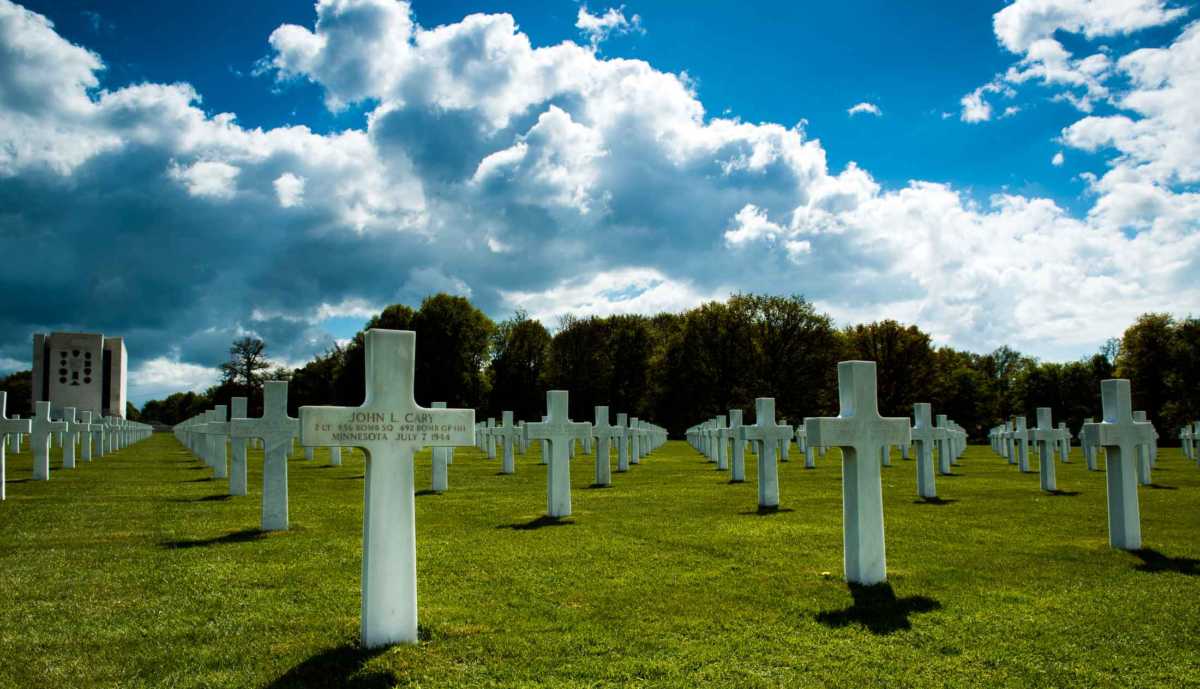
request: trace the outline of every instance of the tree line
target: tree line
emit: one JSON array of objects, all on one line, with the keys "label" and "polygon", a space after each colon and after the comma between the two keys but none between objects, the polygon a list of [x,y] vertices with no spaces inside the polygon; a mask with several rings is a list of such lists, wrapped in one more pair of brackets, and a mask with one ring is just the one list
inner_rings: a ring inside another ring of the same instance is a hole
[{"label": "tree line", "polygon": [[[886,320],[840,328],[804,298],[741,294],[679,313],[562,318],[554,332],[522,312],[496,323],[463,297],[440,294],[426,298],[417,310],[400,304],[387,307],[364,327],[417,331],[415,397],[423,406],[435,401],[478,409],[478,418],[499,417],[502,410],[511,410],[519,420],[541,419],[547,389],[569,389],[571,417],[591,421],[595,404],[655,421],[677,436],[690,425],[735,408],[744,409],[747,423],[752,423],[755,397],[775,397],[777,417],[794,423],[806,416],[837,415],[836,362],[849,359],[877,361],[879,409],[886,416],[909,416],[914,402],[926,401],[964,426],[975,440],[983,439],[990,427],[1015,414],[1034,419],[1037,406],[1053,407],[1055,419],[1076,430],[1085,417],[1100,417],[1100,380],[1116,376],[1132,379],[1135,409],[1145,409],[1168,444],[1183,424],[1200,418],[1200,318],[1177,320],[1166,314],[1146,314],[1094,354],[1069,363],[1045,362],[1005,347],[981,354],[934,346],[929,335],[916,326]],[[291,413],[306,404],[360,405],[364,395],[364,339],[361,331],[347,345],[332,347],[296,370],[272,370],[266,358],[266,344],[251,337],[235,341],[220,384],[203,393],[179,393],[144,404],[141,417],[172,424],[238,395],[249,397],[252,416],[261,413],[261,384],[266,379],[288,379]]]}]

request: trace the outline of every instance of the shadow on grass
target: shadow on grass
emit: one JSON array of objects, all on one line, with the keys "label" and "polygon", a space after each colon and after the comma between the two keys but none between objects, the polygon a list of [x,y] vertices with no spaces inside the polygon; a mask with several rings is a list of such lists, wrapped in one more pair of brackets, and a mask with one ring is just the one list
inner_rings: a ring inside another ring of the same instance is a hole
[{"label": "shadow on grass", "polygon": [[911,596],[898,599],[890,583],[884,583],[868,586],[850,583],[849,588],[854,601],[851,606],[842,610],[821,612],[816,615],[817,622],[836,629],[856,623],[860,624],[873,634],[886,635],[897,631],[911,629],[910,615],[938,610],[942,607],[938,601],[925,596]]},{"label": "shadow on grass", "polygon": [[363,475],[350,476],[338,477],[334,477],[335,480],[360,480],[365,479],[365,474]]},{"label": "shadow on grass", "polygon": [[390,671],[367,671],[364,665],[388,648],[364,649],[354,645],[344,645],[317,653],[289,670],[270,684],[266,685],[267,689],[313,689],[326,687],[352,689],[383,689],[395,686],[399,679]]},{"label": "shadow on grass", "polygon": [[232,496],[228,494],[214,494],[195,498],[172,498],[168,500],[171,502],[184,503],[222,501],[229,500]]},{"label": "shadow on grass", "polygon": [[736,479],[732,479],[727,482],[728,485],[741,484],[747,482],[743,479],[740,480]]},{"label": "shadow on grass", "polygon": [[939,478],[955,478],[964,476],[964,474],[957,472],[953,472],[949,473],[940,473],[936,476]]},{"label": "shadow on grass", "polygon": [[1169,557],[1156,550],[1145,548],[1129,552],[1142,560],[1142,564],[1135,566],[1136,570],[1150,573],[1171,572],[1191,576],[1200,576],[1200,560],[1182,557],[1176,558]]},{"label": "shadow on grass", "polygon": [[191,479],[183,481],[185,483],[193,483],[206,482],[210,482],[214,480],[212,477],[201,477],[203,478]]},{"label": "shadow on grass", "polygon": [[554,517],[544,515],[528,522],[503,525],[496,527],[498,529],[523,530],[534,530],[546,527],[567,526],[576,524],[566,518]]},{"label": "shadow on grass", "polygon": [[739,515],[747,515],[762,516],[793,512],[793,508],[782,508],[778,506],[767,507],[761,506],[756,509],[757,510],[740,512]]},{"label": "shadow on grass", "polygon": [[1047,494],[1052,496],[1073,497],[1082,494],[1078,491],[1066,491],[1059,489],[1057,489],[1052,491],[1048,491]]},{"label": "shadow on grass", "polygon": [[1178,487],[1169,485],[1154,483],[1149,483],[1145,487],[1158,490],[1178,490]]},{"label": "shadow on grass", "polygon": [[28,478],[12,479],[7,479],[5,483],[24,483],[32,481],[32,478]]},{"label": "shadow on grass", "polygon": [[587,486],[587,489],[595,490],[612,488],[614,486],[611,484],[602,484],[594,483]]},{"label": "shadow on grass", "polygon": [[432,489],[424,489],[415,492],[414,494],[416,497],[427,496],[434,496],[443,494],[439,491],[436,491]]},{"label": "shadow on grass", "polygon": [[913,504],[924,505],[936,505],[934,506],[952,504],[960,501],[956,499],[946,499],[938,497],[926,497],[913,501]]},{"label": "shadow on grass", "polygon": [[166,541],[159,544],[166,549],[182,549],[236,543],[248,542],[260,539],[268,533],[260,529],[247,529],[206,539]]}]

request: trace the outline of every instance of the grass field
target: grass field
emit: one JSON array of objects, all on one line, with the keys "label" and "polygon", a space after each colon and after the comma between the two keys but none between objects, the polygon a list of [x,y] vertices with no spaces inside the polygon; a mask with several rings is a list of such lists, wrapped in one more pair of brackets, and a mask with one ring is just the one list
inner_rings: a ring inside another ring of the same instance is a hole
[{"label": "grass field", "polygon": [[[834,450],[811,471],[794,461],[780,466],[781,511],[757,513],[754,462],[748,462],[748,483],[735,485],[683,442],[671,442],[604,489],[591,489],[592,459],[573,462],[574,516],[561,525],[544,521],[545,471],[534,459],[518,457],[518,474],[505,477],[474,448],[457,451],[447,494],[419,493],[417,500],[420,616],[423,643],[366,653],[357,649],[363,457],[347,452],[345,466],[331,469],[322,450],[313,462],[290,460],[291,532],[258,533],[261,452],[251,451],[251,496],[227,499],[226,486],[170,436],[158,435],[138,445],[67,472],[54,456],[51,482],[32,482],[29,453],[8,457],[9,500],[0,507],[0,687],[527,687],[1200,686],[1200,470],[1173,449],[1162,449],[1154,487],[1140,490],[1145,552],[1116,552],[1106,546],[1104,474],[1086,472],[1077,448],[1071,464],[1059,466],[1060,495],[1041,494],[1036,475],[1021,475],[983,445],[970,447],[953,477],[938,477],[940,504],[916,501],[914,462],[897,459],[884,472],[889,585],[852,591],[841,578],[840,463]],[[428,452],[418,456],[417,486],[429,486]]]}]

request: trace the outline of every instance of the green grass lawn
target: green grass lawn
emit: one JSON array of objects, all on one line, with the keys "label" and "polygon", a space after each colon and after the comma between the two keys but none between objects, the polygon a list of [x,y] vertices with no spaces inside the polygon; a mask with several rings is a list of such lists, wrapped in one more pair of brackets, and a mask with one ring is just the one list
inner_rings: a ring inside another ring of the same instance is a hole
[{"label": "green grass lawn", "polygon": [[[421,644],[369,653],[358,650],[363,455],[347,452],[344,467],[328,468],[326,451],[289,461],[292,531],[265,535],[258,532],[262,453],[251,451],[251,496],[237,499],[171,436],[158,435],[136,446],[66,472],[54,456],[51,482],[32,482],[29,453],[8,458],[9,501],[0,504],[0,687],[525,687],[1200,686],[1200,470],[1174,449],[1162,449],[1154,487],[1140,490],[1145,551],[1133,555],[1107,547],[1104,474],[1087,472],[1076,447],[1072,463],[1058,466],[1061,495],[1042,494],[1035,474],[1021,475],[985,446],[970,447],[953,477],[937,477],[942,505],[916,501],[914,462],[897,459],[884,471],[889,585],[852,592],[842,579],[840,463],[834,450],[811,471],[795,460],[780,467],[781,511],[758,514],[753,457],[745,484],[735,485],[683,442],[671,442],[604,489],[591,489],[591,457],[573,462],[574,516],[562,524],[544,525],[545,467],[518,456],[518,474],[505,477],[475,449],[459,450],[450,471],[450,492],[417,495]],[[430,485],[427,451],[417,457],[418,487]]]}]

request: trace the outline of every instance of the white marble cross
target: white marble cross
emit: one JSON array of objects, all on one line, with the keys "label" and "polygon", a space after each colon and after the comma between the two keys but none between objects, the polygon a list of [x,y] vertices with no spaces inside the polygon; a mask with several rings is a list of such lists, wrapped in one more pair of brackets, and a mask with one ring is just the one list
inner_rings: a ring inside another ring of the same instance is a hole
[{"label": "white marble cross", "polygon": [[10,419],[6,417],[6,402],[7,392],[0,390],[0,501],[6,500],[6,452],[5,448],[7,436],[31,432],[31,420]]},{"label": "white marble cross", "polygon": [[629,417],[627,431],[629,459],[631,464],[638,465],[642,456],[640,439],[639,422],[638,417]]},{"label": "white marble cross", "polygon": [[946,414],[937,414],[936,419],[936,427],[939,431],[937,439],[938,457],[938,473],[942,475],[950,475],[952,471],[951,467],[954,454],[953,443],[953,431]]},{"label": "white marble cross", "polygon": [[218,479],[228,478],[228,460],[226,439],[229,433],[229,424],[227,420],[227,405],[216,405],[211,412],[211,416],[205,427],[208,439],[209,455],[209,461],[214,471],[214,477]]},{"label": "white marble cross", "polygon": [[501,474],[515,474],[515,464],[514,449],[519,430],[513,422],[513,411],[502,411],[501,424],[492,431],[493,435],[500,440],[503,448]]},{"label": "white marble cross", "polygon": [[1029,471],[1029,455],[1027,422],[1024,416],[1014,417],[1013,425],[1013,429],[1010,433],[1011,443],[1012,447],[1011,452],[1011,456],[1016,462],[1020,472],[1025,473]]},{"label": "white marble cross", "polygon": [[1039,455],[1039,471],[1041,490],[1048,492],[1053,492],[1057,490],[1056,475],[1056,468],[1054,460],[1054,447],[1058,440],[1058,431],[1053,427],[1052,418],[1052,409],[1040,406],[1037,410],[1037,427],[1031,434],[1032,438],[1038,447]]},{"label": "white marble cross", "polygon": [[1134,421],[1132,414],[1130,382],[1126,379],[1109,379],[1101,382],[1103,421],[1099,423],[1085,423],[1081,431],[1085,442],[1095,447],[1104,447],[1106,451],[1106,475],[1110,546],[1126,550],[1141,549],[1140,515],[1135,472],[1136,448],[1152,439],[1153,429],[1150,423]]},{"label": "white marble cross", "polygon": [[821,447],[841,447],[843,456],[843,500],[844,558],[846,577],[849,582],[868,585],[886,581],[886,558],[882,498],[881,466],[878,458],[880,446],[905,444],[911,441],[908,418],[882,418],[877,409],[876,362],[848,361],[838,363],[840,413],[836,418],[805,418],[805,424],[809,441]]},{"label": "white marble cross", "polygon": [[757,442],[758,502],[760,508],[773,508],[779,505],[778,467],[776,456],[776,449],[781,443],[789,440],[794,432],[791,426],[775,423],[775,398],[755,398],[755,425],[742,425],[742,440]]},{"label": "white marble cross", "polygon": [[[454,449],[453,447],[434,446],[431,451],[432,470],[431,475],[431,489],[436,492],[441,493],[448,490],[448,467],[452,460]],[[447,402],[437,401],[431,403],[431,409],[447,409]]]},{"label": "white marble cross", "polygon": [[31,419],[30,446],[33,456],[33,480],[47,481],[50,477],[49,450],[51,434],[66,430],[67,423],[50,419],[50,401],[36,401],[35,416]]},{"label": "white marble cross", "polygon": [[[230,434],[231,462],[228,491],[230,496],[245,496],[248,492],[247,437],[234,437]],[[234,420],[247,418],[248,402],[247,397],[234,397],[231,399],[230,412],[231,425]]]},{"label": "white marble cross", "polygon": [[288,512],[288,482],[287,462],[293,439],[298,431],[298,420],[287,415],[287,397],[288,383],[283,381],[267,381],[264,385],[263,417],[257,418],[241,418],[230,421],[230,435],[235,438],[262,438],[264,445],[263,484],[261,512],[261,529],[265,531],[287,530],[289,525]]},{"label": "white marble cross", "polygon": [[357,408],[304,406],[300,408],[301,444],[307,447],[360,447],[366,454],[363,543],[361,636],[364,647],[373,648],[395,643],[417,643],[418,637],[415,513],[414,454],[422,448],[434,446],[466,447],[475,444],[474,409],[426,409],[417,404],[413,395],[416,334],[410,331],[370,329],[365,336],[366,400]]},{"label": "white marble cross", "polygon": [[66,425],[66,430],[60,434],[61,442],[63,469],[76,469],[76,440],[79,434],[79,427],[76,415],[76,407],[64,407],[62,420]]},{"label": "white marble cross", "polygon": [[1059,422],[1057,425],[1059,452],[1062,463],[1069,463],[1071,440],[1072,436],[1065,422]]},{"label": "white marble cross", "polygon": [[494,435],[495,423],[495,418],[488,418],[486,422],[486,428],[484,434],[485,447],[488,459],[496,459],[496,440]]},{"label": "white marble cross", "polygon": [[568,391],[552,390],[547,392],[547,405],[548,415],[546,421],[526,424],[531,438],[549,440],[551,453],[547,475],[548,491],[548,503],[547,512],[550,517],[559,518],[568,516],[572,513],[570,484],[569,445],[591,432],[591,424],[584,422],[571,422],[568,417]]},{"label": "white marble cross", "polygon": [[933,426],[931,405],[927,403],[915,403],[914,408],[914,425],[911,431],[911,437],[916,446],[917,491],[919,496],[923,498],[937,498],[936,481],[933,462],[933,446],[945,436],[945,430]]},{"label": "white marble cross", "polygon": [[728,458],[729,442],[731,438],[725,415],[718,415],[713,417],[714,427],[714,437],[716,441],[716,458],[718,471],[724,471],[728,469]]},{"label": "white marble cross", "polygon": [[80,459],[85,462],[90,462],[92,459],[92,440],[94,428],[91,411],[84,411],[80,413],[81,420],[77,425],[80,432],[80,444],[81,454]]},{"label": "white marble cross", "polygon": [[[1098,471],[1097,458],[1099,447],[1085,439],[1081,425],[1080,433],[1079,433],[1081,449],[1084,456],[1087,467],[1089,471]],[[1094,423],[1094,419],[1091,417],[1083,419],[1083,426]]]},{"label": "white marble cross", "polygon": [[[1138,483],[1141,485],[1150,485],[1152,482],[1152,463],[1150,457],[1152,449],[1153,434],[1151,440],[1138,446],[1136,450]],[[1146,411],[1133,411],[1133,420],[1136,422],[1148,422]]]},{"label": "white marble cross", "polygon": [[628,428],[627,429],[628,419],[627,414],[618,412],[616,421],[615,432],[616,441],[618,445],[618,458],[617,473],[627,472],[629,468],[629,451]]},{"label": "white marble cross", "polygon": [[729,424],[728,436],[732,442],[730,458],[731,481],[738,482],[745,482],[745,437],[742,431],[743,425],[743,413],[741,409],[730,409],[728,414]]},{"label": "white marble cross", "polygon": [[608,406],[595,406],[595,420],[593,426],[593,432],[597,440],[595,458],[595,486],[606,486],[611,485],[611,455],[610,451],[611,441],[618,436],[618,429],[610,424]]}]

